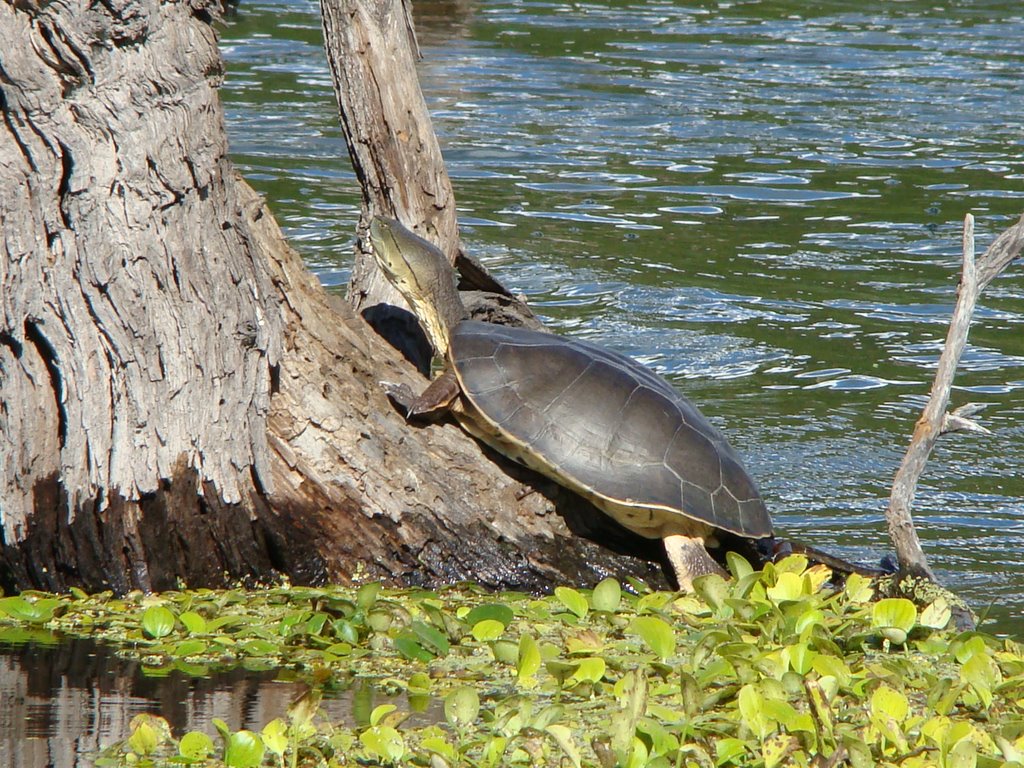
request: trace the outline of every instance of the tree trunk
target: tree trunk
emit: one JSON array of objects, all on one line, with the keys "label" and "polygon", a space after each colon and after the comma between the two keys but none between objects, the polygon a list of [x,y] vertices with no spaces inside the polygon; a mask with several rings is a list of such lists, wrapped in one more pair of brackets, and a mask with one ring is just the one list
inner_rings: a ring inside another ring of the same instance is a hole
[{"label": "tree trunk", "polygon": [[349,294],[351,304],[384,337],[425,374],[429,372],[431,349],[405,301],[375,267],[366,234],[370,219],[381,214],[397,219],[446,253],[462,274],[462,287],[472,292],[465,300],[476,318],[541,328],[531,311],[488,274],[484,268],[461,249],[453,191],[424,98],[415,75],[415,63],[420,56],[407,0],[321,0],[325,45],[350,158],[363,193],[363,209]]},{"label": "tree trunk", "polygon": [[204,4],[74,3],[0,5],[0,91],[4,120],[0,136],[0,307],[0,434],[0,498],[7,583],[58,588],[77,583],[122,589],[172,583],[177,575],[206,580],[223,569],[266,572],[265,545],[244,507],[254,488],[269,482],[269,452],[265,435],[271,377],[280,355],[282,320],[279,298],[262,264],[256,263],[234,173],[229,162],[217,89],[223,70]]},{"label": "tree trunk", "polygon": [[[269,211],[229,162],[217,89],[223,70],[211,25],[216,9],[204,1],[69,3],[0,5],[0,353],[0,581],[5,588],[163,589],[285,576],[298,583],[383,579],[391,583],[434,585],[467,579],[497,588],[543,589],[557,583],[592,583],[605,575],[639,575],[659,583],[660,546],[629,534],[578,498],[482,449],[452,424],[412,428],[392,409],[377,384],[382,379],[415,381],[413,369],[346,305],[326,294],[283,239]],[[616,554],[575,534],[587,534],[642,559]],[[397,70],[394,79],[415,78],[414,71]]]}]

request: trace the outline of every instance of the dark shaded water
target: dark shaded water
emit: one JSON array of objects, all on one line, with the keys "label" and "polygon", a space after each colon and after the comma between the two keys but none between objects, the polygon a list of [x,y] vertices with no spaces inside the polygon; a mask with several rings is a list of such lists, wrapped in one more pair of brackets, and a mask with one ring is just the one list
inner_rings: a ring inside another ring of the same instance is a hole
[{"label": "dark shaded water", "polygon": [[[761,485],[780,529],[846,555],[875,561],[889,548],[882,515],[891,479],[929,386],[956,287],[961,217],[974,213],[981,247],[1024,211],[1023,9],[1017,0],[937,6],[932,2],[635,2],[471,2],[415,3],[424,60],[419,72],[455,187],[466,246],[560,330],[600,341],[651,364],[686,391],[727,432]],[[224,93],[234,156],[325,284],[344,290],[360,196],[340,135],[315,2],[244,2],[222,36],[230,71]],[[1024,633],[1024,282],[1019,267],[992,285],[981,301],[953,402],[983,402],[989,435],[944,438],[922,483],[914,513],[929,556],[944,581],[997,621],[991,630]],[[281,714],[294,689],[252,678],[151,683],[133,668],[115,667],[115,701],[104,697],[101,684],[64,660],[21,650],[31,663],[0,656],[0,697],[31,719],[0,728],[0,764],[46,765],[46,753],[85,754],[98,743],[123,736],[136,710],[181,712],[189,725],[222,716],[234,727],[260,725]]]},{"label": "dark shaded water", "polygon": [[[233,730],[248,729],[258,732],[274,718],[285,718],[289,705],[308,690],[308,686],[287,670],[236,669],[212,673],[186,668],[155,669],[114,655],[107,647],[90,641],[62,639],[44,632],[29,633],[14,644],[8,633],[0,641],[0,767],[17,768],[91,766],[102,750],[129,736],[132,717],[145,713],[163,716],[177,738],[194,729],[216,737],[215,718],[225,721]],[[374,706],[390,702],[411,714],[411,725],[444,720],[440,704],[425,697],[389,696],[377,690],[371,680],[333,679],[323,684],[321,709],[330,722],[346,726],[367,725]]]}]

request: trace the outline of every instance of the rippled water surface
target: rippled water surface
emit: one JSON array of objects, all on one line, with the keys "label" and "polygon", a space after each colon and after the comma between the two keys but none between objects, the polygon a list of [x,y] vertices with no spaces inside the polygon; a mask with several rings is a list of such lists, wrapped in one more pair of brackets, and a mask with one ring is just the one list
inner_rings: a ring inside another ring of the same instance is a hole
[{"label": "rippled water surface", "polygon": [[[959,264],[961,219],[973,212],[981,248],[1024,211],[1024,54],[1024,11],[1018,1],[953,3],[905,2],[588,2],[415,2],[423,60],[419,73],[455,186],[466,245],[561,331],[598,340],[657,367],[696,400],[742,451],[782,530],[849,556],[875,560],[889,548],[882,515],[891,479],[926,394],[951,308]],[[233,154],[324,282],[343,291],[359,197],[341,137],[314,2],[243,2],[222,38],[229,69],[225,92]],[[990,287],[978,310],[953,402],[981,402],[991,435],[944,437],[922,482],[914,512],[927,552],[943,580],[1012,631],[1024,631],[1024,282],[1020,265]]]}]

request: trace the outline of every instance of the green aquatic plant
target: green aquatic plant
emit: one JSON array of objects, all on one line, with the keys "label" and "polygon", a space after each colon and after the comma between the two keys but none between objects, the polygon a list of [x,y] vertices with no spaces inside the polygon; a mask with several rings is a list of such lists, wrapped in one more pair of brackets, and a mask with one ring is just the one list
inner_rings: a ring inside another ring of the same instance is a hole
[{"label": "green aquatic plant", "polygon": [[[197,590],[150,595],[26,595],[0,601],[0,628],[98,636],[127,655],[139,657],[153,675],[179,669],[198,675],[226,666],[272,669],[308,680],[309,694],[259,730],[233,729],[221,722],[213,735],[191,732],[176,738],[158,717],[134,720],[129,734],[98,757],[102,765],[313,766],[371,765],[676,767],[785,766],[1024,766],[1024,653],[1013,639],[947,629],[950,611],[940,598],[920,610],[903,598],[876,599],[871,581],[851,576],[841,590],[830,588],[828,571],[797,556],[757,571],[733,556],[731,581],[712,575],[698,580],[691,596],[605,581],[592,590],[563,587],[547,598],[514,593],[488,594],[468,584],[439,591],[386,589],[375,584],[354,588],[279,587],[250,592]],[[320,713],[320,697],[340,689],[352,690],[353,725],[332,724]],[[370,688],[404,696],[374,705]]]}]

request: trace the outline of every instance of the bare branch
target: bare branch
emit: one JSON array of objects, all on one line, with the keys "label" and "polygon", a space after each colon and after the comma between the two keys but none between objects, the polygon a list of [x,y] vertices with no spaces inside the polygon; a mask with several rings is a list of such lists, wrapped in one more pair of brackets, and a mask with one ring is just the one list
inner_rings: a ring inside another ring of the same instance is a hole
[{"label": "bare branch", "polygon": [[945,344],[940,358],[928,401],[916,425],[907,451],[895,477],[886,516],[890,533],[902,572],[935,580],[916,533],[910,511],[920,477],[930,454],[942,430],[954,375],[966,343],[970,324],[978,293],[974,254],[973,215],[967,214],[964,221],[963,240],[963,268],[955,306]]},{"label": "bare branch", "polygon": [[991,431],[970,418],[972,416],[985,408],[988,404],[967,403],[944,416],[941,428],[941,434],[957,431],[967,431],[982,434],[991,434]]},{"label": "bare branch", "polygon": [[978,289],[979,293],[1013,261],[1019,257],[1024,249],[1024,214],[1015,225],[1004,231],[989,247],[979,261],[978,268]]},{"label": "bare branch", "polygon": [[915,529],[910,511],[920,477],[933,447],[941,434],[958,430],[988,433],[986,429],[969,418],[985,406],[969,403],[947,414],[953,379],[967,341],[970,323],[978,297],[987,285],[1020,254],[1024,244],[1024,216],[996,239],[976,263],[974,237],[974,219],[970,213],[964,219],[963,238],[963,267],[957,298],[943,350],[939,360],[929,399],[916,426],[906,453],[895,477],[886,514],[890,535],[894,544],[902,573],[934,580],[934,574],[928,564]]}]

